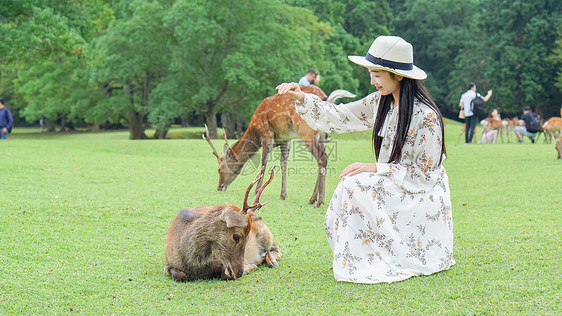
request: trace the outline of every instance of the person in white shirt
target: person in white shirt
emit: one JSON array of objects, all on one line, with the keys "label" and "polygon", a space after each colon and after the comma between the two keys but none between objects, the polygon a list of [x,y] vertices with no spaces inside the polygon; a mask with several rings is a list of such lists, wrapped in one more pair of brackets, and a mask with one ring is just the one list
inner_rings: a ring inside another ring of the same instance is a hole
[{"label": "person in white shirt", "polygon": [[474,134],[476,126],[479,120],[478,114],[473,113],[472,102],[477,96],[481,97],[486,103],[489,100],[492,94],[492,90],[488,90],[487,96],[483,96],[476,92],[476,86],[474,82],[469,82],[467,86],[468,86],[468,90],[463,94],[460,99],[459,107],[464,109],[466,127],[465,130],[465,144],[471,144]]}]

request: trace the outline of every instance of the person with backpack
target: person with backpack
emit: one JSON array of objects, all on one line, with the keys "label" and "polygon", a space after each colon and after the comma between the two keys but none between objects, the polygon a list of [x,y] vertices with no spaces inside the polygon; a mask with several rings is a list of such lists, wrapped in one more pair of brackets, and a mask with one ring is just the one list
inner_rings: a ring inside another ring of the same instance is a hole
[{"label": "person with backpack", "polygon": [[537,114],[532,111],[530,107],[525,107],[523,110],[523,114],[519,122],[520,125],[514,127],[514,131],[520,143],[524,143],[523,136],[528,136],[533,144],[535,142],[535,138],[537,134],[541,129],[541,125],[540,118]]},{"label": "person with backpack", "polygon": [[0,100],[0,133],[1,137],[0,139],[7,140],[8,136],[8,133],[11,132],[13,122],[13,118],[11,113],[9,109],[4,106],[4,101],[1,97]]},{"label": "person with backpack", "polygon": [[483,96],[476,92],[476,87],[475,83],[471,82],[467,84],[468,90],[461,96],[459,106],[460,108],[464,109],[466,127],[465,130],[465,144],[471,144],[474,134],[476,126],[479,120],[479,116],[484,113],[484,102],[487,102],[490,98],[492,94],[492,90],[488,90],[487,95]]}]

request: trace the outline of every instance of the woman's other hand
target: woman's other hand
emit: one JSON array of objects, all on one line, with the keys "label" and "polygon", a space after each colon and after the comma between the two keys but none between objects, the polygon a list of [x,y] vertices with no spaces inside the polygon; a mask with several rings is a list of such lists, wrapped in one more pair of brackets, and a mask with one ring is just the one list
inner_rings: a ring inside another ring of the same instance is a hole
[{"label": "woman's other hand", "polygon": [[291,83],[283,83],[277,86],[276,89],[277,90],[279,95],[288,94],[292,99],[297,100],[302,103],[304,102],[304,94],[301,90],[299,85],[297,83],[293,82]]},{"label": "woman's other hand", "polygon": [[377,172],[377,168],[375,163],[365,163],[355,162],[347,167],[341,172],[340,177],[341,178],[345,176],[350,176],[363,172]]}]

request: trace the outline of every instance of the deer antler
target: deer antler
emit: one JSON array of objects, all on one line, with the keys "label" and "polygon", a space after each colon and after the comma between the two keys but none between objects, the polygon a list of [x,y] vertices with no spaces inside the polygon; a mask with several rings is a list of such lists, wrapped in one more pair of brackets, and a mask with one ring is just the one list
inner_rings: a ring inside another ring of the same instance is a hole
[{"label": "deer antler", "polygon": [[[227,135],[225,130],[223,127],[223,134],[225,141],[225,142],[229,149],[230,147],[229,143],[228,145]],[[234,151],[230,150],[230,153],[233,157],[234,155],[235,160],[239,160],[237,155]]]},{"label": "deer antler", "polygon": [[258,192],[254,201],[254,205],[258,207],[253,211],[259,210],[258,209],[260,208],[268,203],[270,202],[268,202],[261,204],[259,203],[259,199],[262,193],[265,188],[272,180],[274,175],[274,171],[276,167],[276,166],[272,168],[270,173],[270,177],[261,187]]},{"label": "deer antler", "polygon": [[242,213],[246,214],[250,211],[254,212],[259,209],[270,202],[263,203],[263,204],[259,202],[259,197],[260,199],[261,194],[267,185],[272,181],[274,173],[274,167],[271,171],[270,177],[268,181],[262,185],[258,193],[257,194],[253,205],[248,205],[247,200],[248,200],[248,196],[254,184],[260,180],[264,175],[265,167],[264,165],[256,177],[247,189],[243,204]]},{"label": "deer antler", "polygon": [[213,151],[213,154],[219,159],[220,157],[217,152],[210,139],[209,135],[209,131],[207,125],[205,124],[206,133],[204,134],[202,134],[203,139],[204,139],[208,142],[211,147]]},{"label": "deer antler", "polygon": [[225,130],[223,127],[223,134],[226,144],[228,144],[227,135]]},{"label": "deer antler", "polygon": [[247,203],[249,194],[253,186],[262,178],[264,174],[265,167],[264,165],[258,174],[247,188],[243,203],[242,214],[247,214],[247,211],[254,205],[250,206]]}]

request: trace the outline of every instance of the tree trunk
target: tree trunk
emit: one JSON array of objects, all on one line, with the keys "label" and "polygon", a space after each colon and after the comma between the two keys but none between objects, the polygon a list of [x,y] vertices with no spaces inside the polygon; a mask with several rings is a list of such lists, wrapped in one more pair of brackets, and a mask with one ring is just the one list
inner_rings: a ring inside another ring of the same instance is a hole
[{"label": "tree trunk", "polygon": [[148,138],[146,137],[144,123],[142,117],[142,115],[131,110],[132,111],[128,111],[127,115],[128,127],[130,134],[129,139],[131,140],[144,139]]},{"label": "tree trunk", "polygon": [[61,121],[60,132],[64,132],[67,131],[66,128],[66,115],[63,114],[61,117]]},{"label": "tree trunk", "polygon": [[43,121],[45,121],[45,131],[49,133],[54,132],[56,131],[56,127],[54,121],[51,119],[47,118]]},{"label": "tree trunk", "polygon": [[169,125],[166,125],[163,129],[157,128],[153,137],[155,139],[165,139],[167,134],[169,130]]},{"label": "tree trunk", "polygon": [[130,103],[131,109],[127,112],[127,116],[128,128],[130,133],[129,138],[131,140],[144,139],[148,138],[145,133],[144,115],[133,110],[135,107],[134,92],[129,81],[124,81],[123,84],[125,93],[128,95]]},{"label": "tree trunk", "polygon": [[216,139],[218,138],[217,127],[217,120],[216,116],[215,107],[214,105],[210,105],[207,107],[207,111],[205,114],[208,130],[209,128],[209,137],[212,139]]},{"label": "tree trunk", "polygon": [[240,114],[239,105],[237,102],[235,106],[236,116],[236,138],[241,138],[241,137],[243,134],[243,122],[242,118]]},{"label": "tree trunk", "polygon": [[232,114],[228,113],[226,113],[222,115],[222,125],[228,138],[233,139],[231,138],[236,138],[235,132],[236,128],[236,123],[232,116]]}]

